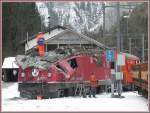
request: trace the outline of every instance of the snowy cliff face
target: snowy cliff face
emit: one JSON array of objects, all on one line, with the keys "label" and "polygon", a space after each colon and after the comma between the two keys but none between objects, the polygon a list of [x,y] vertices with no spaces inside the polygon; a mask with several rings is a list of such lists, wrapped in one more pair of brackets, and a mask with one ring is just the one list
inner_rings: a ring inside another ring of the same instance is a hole
[{"label": "snowy cliff face", "polygon": [[36,5],[41,18],[42,24],[43,22],[45,26],[48,27],[48,23],[49,19],[48,21],[49,14],[48,9],[45,3],[43,2],[37,2]]},{"label": "snowy cliff face", "polygon": [[[50,19],[50,25],[53,26],[57,25],[68,26],[72,28],[78,32],[82,32],[86,31],[89,32],[93,32],[97,33],[102,25],[103,19],[102,6],[102,2],[48,2],[46,3],[42,3],[42,6],[48,9],[48,14],[51,18]],[[45,15],[47,15],[46,13]],[[38,4],[39,6],[39,3]]]},{"label": "snowy cliff face", "polygon": [[[110,5],[116,5],[117,2],[97,2],[99,1],[91,2],[85,2],[87,1],[81,2],[64,2],[60,1],[62,2],[37,2],[38,9],[41,16],[42,21],[46,22],[45,23],[45,26],[48,27],[48,18],[50,15],[50,25],[51,27],[57,25],[67,26],[71,28],[72,28],[78,32],[82,33],[87,32],[97,34],[100,32],[100,28],[102,28],[103,24],[103,11],[102,4],[105,3],[105,5],[109,6]],[[107,30],[113,25],[116,23],[117,11],[115,7],[107,7],[105,10],[105,29],[107,29]],[[120,16],[122,16],[123,12],[126,11],[128,12],[129,10],[121,8],[120,9]],[[122,2],[119,4],[130,4],[131,6],[131,3],[126,2]]]}]

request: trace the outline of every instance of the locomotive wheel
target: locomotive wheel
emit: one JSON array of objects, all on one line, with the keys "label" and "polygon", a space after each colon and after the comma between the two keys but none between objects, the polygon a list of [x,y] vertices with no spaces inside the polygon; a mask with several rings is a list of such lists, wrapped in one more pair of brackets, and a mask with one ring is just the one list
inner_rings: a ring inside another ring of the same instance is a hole
[{"label": "locomotive wheel", "polygon": [[148,93],[144,88],[141,92],[143,97],[148,98]]},{"label": "locomotive wheel", "polygon": [[7,82],[8,80],[8,78],[6,70],[4,72],[3,78],[2,78],[4,82]]},{"label": "locomotive wheel", "polygon": [[64,90],[59,90],[59,95],[58,93],[59,97],[64,97]]},{"label": "locomotive wheel", "polygon": [[62,96],[66,97],[70,96],[74,96],[74,88],[68,88],[63,90],[63,95]]},{"label": "locomotive wheel", "polygon": [[101,93],[102,90],[100,86],[98,86],[96,91],[96,95],[97,94]]},{"label": "locomotive wheel", "polygon": [[137,89],[138,90],[138,94],[141,95],[142,95],[142,90],[139,86]]},{"label": "locomotive wheel", "polygon": [[74,96],[74,89],[72,88],[68,88],[67,91],[67,96]]},{"label": "locomotive wheel", "polygon": [[68,97],[69,95],[69,88],[65,89],[64,90],[64,97]]},{"label": "locomotive wheel", "polygon": [[55,91],[57,92],[49,92],[48,97],[51,98],[59,98],[60,96],[60,91]]},{"label": "locomotive wheel", "polygon": [[36,95],[33,93],[27,91],[25,92],[20,92],[20,97],[30,99],[36,99]]}]

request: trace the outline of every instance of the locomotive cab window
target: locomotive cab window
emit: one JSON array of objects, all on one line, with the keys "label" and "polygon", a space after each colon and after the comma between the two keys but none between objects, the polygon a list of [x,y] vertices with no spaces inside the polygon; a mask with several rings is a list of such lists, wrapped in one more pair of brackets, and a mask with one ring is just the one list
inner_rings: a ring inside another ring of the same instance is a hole
[{"label": "locomotive cab window", "polygon": [[112,62],[110,64],[111,69],[115,69],[115,64],[116,63]]},{"label": "locomotive cab window", "polygon": [[59,65],[56,65],[56,67],[65,73],[67,73],[65,69]]},{"label": "locomotive cab window", "polygon": [[75,58],[74,58],[70,60],[68,60],[69,65],[73,68],[73,69],[78,67],[77,62]]}]

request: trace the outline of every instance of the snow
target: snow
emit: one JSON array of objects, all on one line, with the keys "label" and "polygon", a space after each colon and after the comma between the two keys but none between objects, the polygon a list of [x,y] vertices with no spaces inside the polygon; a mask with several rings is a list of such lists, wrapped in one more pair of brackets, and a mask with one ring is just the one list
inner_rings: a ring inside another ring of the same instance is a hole
[{"label": "snow", "polygon": [[[49,18],[48,9],[45,4],[46,3],[41,2],[37,2],[36,4],[40,15],[42,19],[42,15],[44,18],[44,24],[47,28],[48,26],[48,21],[49,23],[48,16]],[[42,20],[41,19],[41,21],[42,21]]]},{"label": "snow", "polygon": [[19,98],[19,92],[17,91],[17,87],[18,87],[17,83],[13,83],[12,86],[5,88],[2,89],[2,111],[141,111],[148,111],[148,100],[142,97],[135,92],[125,92],[121,95],[125,96],[125,98],[112,98],[110,97],[110,93],[105,93],[97,95],[96,94],[97,98],[92,98],[86,97],[88,98],[76,97],[68,97],[51,99],[35,100],[30,100]]},{"label": "snow", "polygon": [[[74,29],[75,30],[80,33],[84,30],[86,30],[90,32],[95,32],[95,33],[99,31],[100,26],[102,26],[103,19],[102,16],[103,16],[102,11],[101,2],[47,2],[46,3],[42,2],[37,2],[36,4],[39,12],[42,17],[42,14],[45,18],[44,22],[47,27],[49,25],[45,23],[47,23],[49,21],[45,19],[49,16],[52,17],[54,12],[54,14],[57,14],[58,21],[57,24],[60,24],[62,26],[67,25],[71,25]],[[80,6],[84,4],[84,10],[83,7]],[[89,4],[89,8],[88,6],[87,3]],[[89,12],[88,10],[89,9]],[[91,15],[92,14],[94,15]]]},{"label": "snow", "polygon": [[2,68],[19,68],[17,64],[16,63],[15,57],[9,57],[5,58],[3,63]]}]

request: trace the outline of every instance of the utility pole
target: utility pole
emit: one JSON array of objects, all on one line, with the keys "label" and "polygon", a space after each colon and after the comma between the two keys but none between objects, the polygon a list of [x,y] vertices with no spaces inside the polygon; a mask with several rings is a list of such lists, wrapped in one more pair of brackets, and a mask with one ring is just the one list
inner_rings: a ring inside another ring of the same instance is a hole
[{"label": "utility pole", "polygon": [[[128,40],[128,30],[129,18],[129,13],[128,15],[125,15],[122,17],[126,19],[126,37]],[[123,44],[124,40],[124,36],[122,36],[121,39],[121,49],[122,53],[124,51],[123,48],[124,50]]]},{"label": "utility pole", "polygon": [[[120,47],[121,43],[120,45],[121,40],[120,29],[120,4],[118,1],[117,6],[117,53],[120,53]],[[115,72],[116,72],[115,76],[117,77],[117,74],[118,72],[121,74],[119,74],[120,78],[119,80],[115,80],[116,84],[117,84],[117,88],[118,96],[121,97],[122,89],[122,82],[121,77],[122,79],[121,75],[122,77],[122,72],[120,72],[118,70],[118,67],[121,66],[117,64],[117,61],[115,64]]]},{"label": "utility pole", "polygon": [[121,39],[120,34],[120,3],[118,1],[117,6],[117,51],[120,52],[120,37]]},{"label": "utility pole", "polygon": [[103,16],[103,28],[102,37],[104,41],[104,45],[106,45],[106,41],[105,37],[106,39],[105,34],[105,3],[102,3]]},{"label": "utility pole", "polygon": [[42,19],[42,15],[40,16],[41,20],[41,27],[40,25],[41,29],[41,33],[43,30],[43,24]]},{"label": "utility pole", "polygon": [[[117,14],[117,31],[116,35],[117,43],[117,53],[121,53],[120,52],[121,47],[120,49],[121,44],[121,41],[123,42],[123,40],[121,40],[121,36],[120,31],[120,8],[127,9],[132,9],[131,6],[132,5],[120,5],[119,1],[116,5],[103,5],[103,11],[105,11],[105,8],[110,7],[116,8]],[[111,94],[113,98],[114,96],[114,91],[115,85],[114,84],[116,83],[118,87],[117,88],[118,93],[119,97],[121,97],[122,89],[122,72],[119,72],[118,69],[118,67],[121,65],[117,65],[116,61],[114,67],[115,65],[115,72],[114,77],[112,74],[112,78],[111,83],[112,81],[111,86]],[[113,78],[117,79],[115,78],[117,75],[117,73],[121,73],[120,74],[120,79],[118,80],[114,80]],[[104,26],[105,26],[105,22],[103,22],[103,29],[103,31],[105,27]],[[103,20],[105,19],[105,15],[103,12],[104,15]],[[122,46],[123,48],[123,45]]]},{"label": "utility pole", "polygon": [[132,40],[133,39],[129,38],[129,52],[131,55],[131,51],[132,47],[130,46],[132,46],[131,42]]},{"label": "utility pole", "polygon": [[[28,31],[26,37],[27,35],[27,42],[26,43],[27,47],[29,47],[28,43],[29,39]],[[26,52],[26,48],[25,51],[25,56],[27,53]]]},{"label": "utility pole", "polygon": [[128,37],[128,23],[129,19],[128,21],[129,17],[128,16],[127,21],[127,39]]},{"label": "utility pole", "polygon": [[144,45],[145,47],[144,42],[144,33],[142,36],[142,62],[144,62],[145,58],[145,56],[144,53],[145,55],[144,48],[145,50]]},{"label": "utility pole", "polygon": [[49,22],[48,25],[50,29],[50,19],[51,17],[49,15],[48,20],[49,18]]},{"label": "utility pole", "polygon": [[49,21],[48,25],[49,29],[48,27],[49,30],[49,34],[50,32],[50,16],[48,17]]},{"label": "utility pole", "polygon": [[103,14],[103,37],[104,39],[105,29],[105,3],[102,4]]},{"label": "utility pole", "polygon": [[[144,35],[143,33],[141,38],[129,38],[129,52],[130,54],[134,54],[132,51],[133,46],[132,48],[132,42],[135,41],[136,42],[136,40],[140,41],[141,43],[141,47],[142,45],[141,49],[142,53],[140,55],[141,61],[144,62],[145,60],[145,42]],[[134,46],[135,44],[135,48],[137,44],[135,43]]]},{"label": "utility pole", "polygon": [[[128,10],[133,9],[138,5],[132,5],[134,4],[130,5],[123,5],[118,2],[117,5],[107,5],[103,4],[103,15],[104,13],[103,21],[105,18],[105,9],[108,8],[116,8],[117,10],[117,35],[116,33],[117,39],[117,51],[120,52],[121,40],[123,44],[123,39],[121,38],[120,31],[120,8],[123,9],[130,9]],[[104,27],[105,29],[104,25],[105,27],[105,20],[103,23],[103,28],[104,26],[103,30],[105,30]],[[123,48],[123,45],[122,46]]]}]

